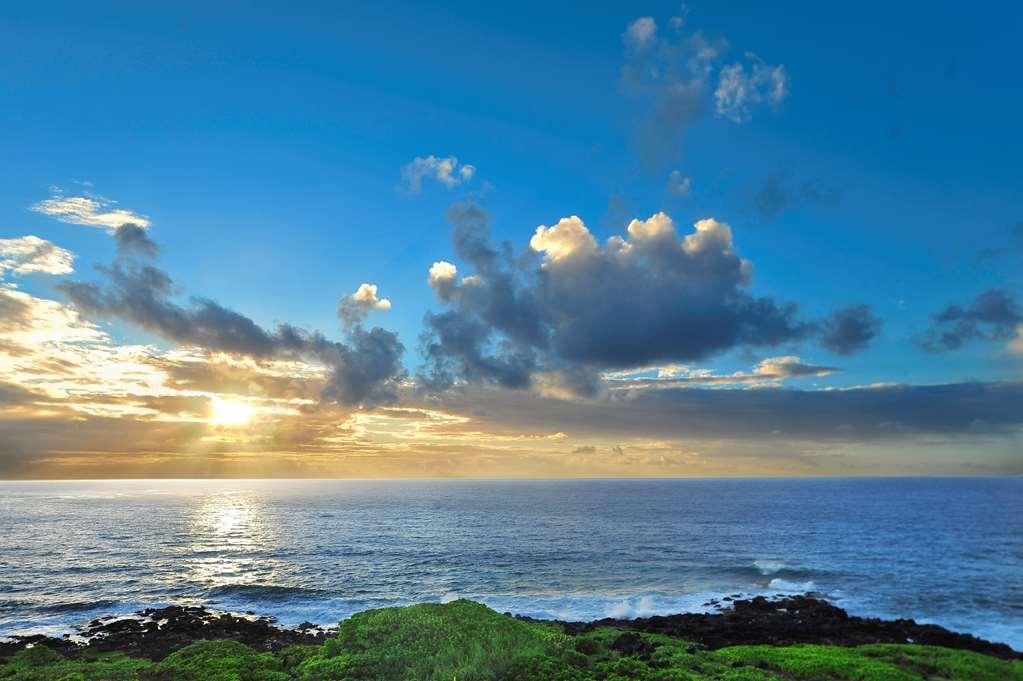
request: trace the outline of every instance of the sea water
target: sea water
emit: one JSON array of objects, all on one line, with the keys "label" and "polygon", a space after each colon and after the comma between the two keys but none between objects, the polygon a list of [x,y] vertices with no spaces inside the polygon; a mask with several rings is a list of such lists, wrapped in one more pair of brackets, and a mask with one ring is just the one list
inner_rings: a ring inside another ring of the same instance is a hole
[{"label": "sea water", "polygon": [[0,636],[33,632],[61,634],[101,615],[129,613],[144,607],[178,603],[270,615],[289,626],[305,621],[328,625],[363,609],[465,597],[484,602],[499,611],[570,620],[710,610],[709,600],[730,595],[817,593],[856,614],[931,622],[1023,649],[1023,478],[971,478],[967,479],[803,479],[455,481],[232,480],[0,482]]}]

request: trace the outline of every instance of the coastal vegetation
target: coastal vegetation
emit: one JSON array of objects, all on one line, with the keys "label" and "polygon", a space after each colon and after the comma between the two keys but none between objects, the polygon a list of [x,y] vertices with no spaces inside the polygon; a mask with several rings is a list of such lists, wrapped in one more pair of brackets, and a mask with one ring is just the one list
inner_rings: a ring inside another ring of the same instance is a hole
[{"label": "coastal vegetation", "polygon": [[739,681],[847,680],[852,681],[1023,681],[1023,661],[966,650],[915,644],[874,644],[849,646],[811,644],[781,645],[736,645],[714,648],[672,635],[601,625],[577,628],[507,616],[472,601],[460,600],[449,603],[378,609],[360,613],[342,622],[337,632],[314,644],[291,644],[275,650],[257,650],[236,640],[197,640],[158,659],[131,657],[119,651],[57,649],[40,641],[0,659],[0,679],[14,681],[644,681],[696,681],[704,679]]}]

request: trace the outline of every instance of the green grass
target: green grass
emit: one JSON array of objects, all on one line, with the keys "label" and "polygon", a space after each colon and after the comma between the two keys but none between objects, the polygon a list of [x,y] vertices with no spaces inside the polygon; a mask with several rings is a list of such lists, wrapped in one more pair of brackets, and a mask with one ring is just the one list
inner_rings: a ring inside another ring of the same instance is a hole
[{"label": "green grass", "polygon": [[234,641],[198,641],[156,663],[115,653],[93,654],[70,660],[44,647],[34,647],[0,662],[0,681],[628,681],[699,681],[710,679],[733,681],[1023,681],[1023,665],[971,652],[918,645],[871,645],[847,648],[821,645],[773,646],[738,646],[711,651],[686,641],[659,635],[641,634],[641,653],[625,657],[614,649],[623,631],[608,627],[572,637],[550,624],[527,622],[501,615],[478,603],[462,600],[442,605],[432,604],[367,611],[341,623],[338,634],[319,646],[293,646],[275,653],[259,652]]}]

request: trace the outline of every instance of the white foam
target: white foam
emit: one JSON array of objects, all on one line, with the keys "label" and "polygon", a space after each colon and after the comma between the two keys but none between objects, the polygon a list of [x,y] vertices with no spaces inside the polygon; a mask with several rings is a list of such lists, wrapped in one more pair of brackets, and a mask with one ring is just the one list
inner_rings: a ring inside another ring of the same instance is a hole
[{"label": "white foam", "polygon": [[775,574],[786,567],[784,563],[778,560],[766,559],[757,559],[753,564],[762,575],[766,575]]},{"label": "white foam", "polygon": [[769,588],[780,592],[791,593],[803,593],[817,590],[813,581],[798,582],[794,582],[780,578],[774,578],[769,583]]},{"label": "white foam", "polygon": [[637,599],[629,599],[610,604],[604,610],[605,616],[620,619],[630,619],[640,617],[645,617],[656,614],[660,611],[652,596],[642,596]]}]

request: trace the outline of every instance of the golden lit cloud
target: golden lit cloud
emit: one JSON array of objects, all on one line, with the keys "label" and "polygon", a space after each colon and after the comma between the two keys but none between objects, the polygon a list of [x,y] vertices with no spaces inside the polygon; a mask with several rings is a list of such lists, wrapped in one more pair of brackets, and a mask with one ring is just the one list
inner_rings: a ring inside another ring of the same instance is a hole
[{"label": "golden lit cloud", "polygon": [[252,419],[255,412],[252,406],[244,401],[236,399],[230,399],[214,396],[211,401],[211,406],[209,423],[213,425],[228,426],[241,426],[246,424]]}]

